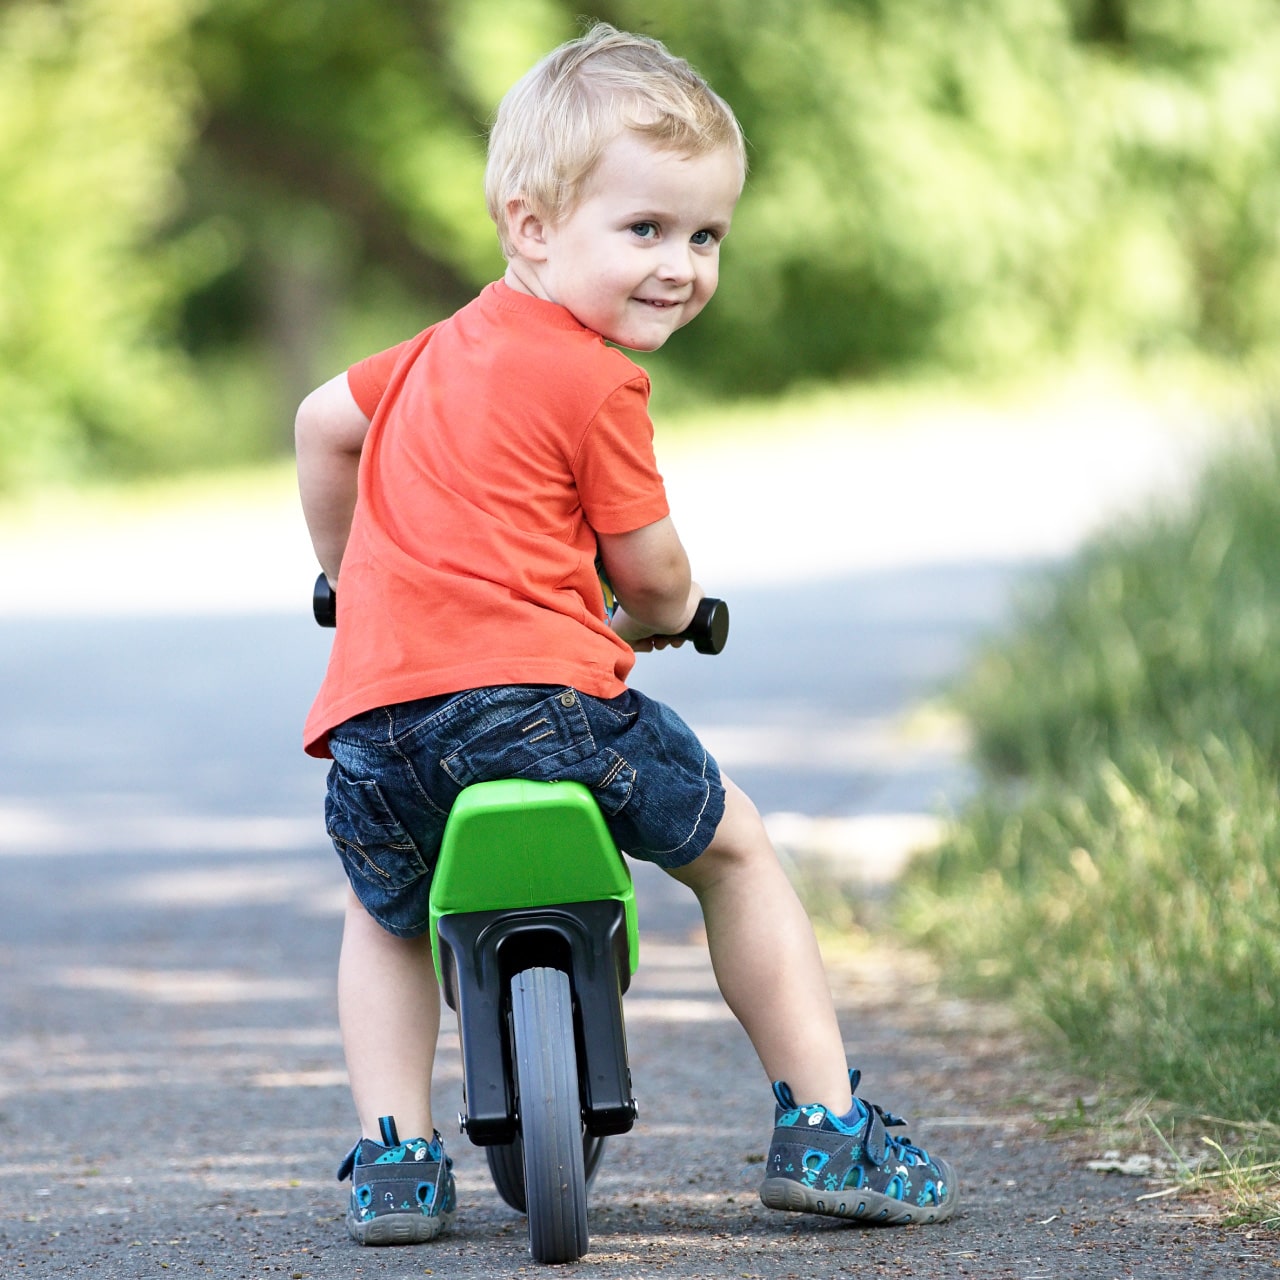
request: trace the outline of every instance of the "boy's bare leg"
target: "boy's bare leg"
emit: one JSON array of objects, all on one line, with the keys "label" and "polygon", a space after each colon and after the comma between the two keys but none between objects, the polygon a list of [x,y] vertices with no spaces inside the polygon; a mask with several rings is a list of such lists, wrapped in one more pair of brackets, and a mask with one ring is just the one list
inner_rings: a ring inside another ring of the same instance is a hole
[{"label": "boy's bare leg", "polygon": [[379,1117],[392,1115],[402,1140],[433,1136],[430,1084],[440,1022],[440,999],[427,936],[407,940],[386,932],[369,916],[349,888],[338,979],[339,1017],[351,1089],[363,1136],[380,1142]]},{"label": "boy's bare leg", "polygon": [[820,1102],[838,1116],[851,1108],[847,1061],[825,970],[810,921],[780,863],[753,803],[725,777],[726,812],[708,849],[690,865],[670,873],[696,893],[703,912],[712,962],[721,993],[749,1036],[770,1080],[786,1080],[800,1103]]}]

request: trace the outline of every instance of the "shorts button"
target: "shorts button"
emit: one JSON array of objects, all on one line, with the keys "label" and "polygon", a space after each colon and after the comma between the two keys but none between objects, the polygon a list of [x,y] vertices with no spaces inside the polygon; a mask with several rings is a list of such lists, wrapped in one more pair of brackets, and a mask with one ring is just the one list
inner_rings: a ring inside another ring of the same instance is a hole
[{"label": "shorts button", "polygon": [[574,692],[570,691],[566,691],[560,695],[559,700],[562,706],[567,708],[574,706],[577,700]]}]

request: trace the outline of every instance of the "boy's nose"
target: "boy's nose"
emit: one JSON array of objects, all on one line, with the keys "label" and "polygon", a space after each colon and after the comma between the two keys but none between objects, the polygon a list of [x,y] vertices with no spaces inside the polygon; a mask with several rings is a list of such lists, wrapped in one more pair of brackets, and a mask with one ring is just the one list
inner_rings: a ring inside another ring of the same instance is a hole
[{"label": "boy's nose", "polygon": [[661,279],[674,283],[683,284],[693,280],[695,273],[692,254],[686,247],[674,246],[664,256],[659,265],[658,274]]}]

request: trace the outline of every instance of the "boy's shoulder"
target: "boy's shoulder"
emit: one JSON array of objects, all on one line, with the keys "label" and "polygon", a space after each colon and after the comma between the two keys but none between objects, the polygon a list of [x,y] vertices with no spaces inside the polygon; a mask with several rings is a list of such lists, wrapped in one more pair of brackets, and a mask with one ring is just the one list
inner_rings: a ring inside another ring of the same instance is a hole
[{"label": "boy's shoulder", "polygon": [[488,375],[516,381],[524,388],[541,385],[572,399],[600,400],[618,388],[633,384],[647,393],[650,379],[644,369],[594,331],[585,327],[563,306],[512,290],[501,280],[488,285],[474,301],[453,316],[449,325],[455,332],[440,345],[449,348],[455,340],[466,350],[484,354],[478,356]]},{"label": "boy's shoulder", "polygon": [[[647,378],[645,371],[621,350],[608,344],[600,334],[582,325],[568,309],[556,303],[519,292],[500,280],[490,284],[459,316],[474,310],[484,323],[491,324],[502,331],[512,343],[539,352],[545,348],[554,349],[561,357],[588,366],[597,366],[603,373]],[[558,372],[554,365],[545,370],[550,376]]]}]

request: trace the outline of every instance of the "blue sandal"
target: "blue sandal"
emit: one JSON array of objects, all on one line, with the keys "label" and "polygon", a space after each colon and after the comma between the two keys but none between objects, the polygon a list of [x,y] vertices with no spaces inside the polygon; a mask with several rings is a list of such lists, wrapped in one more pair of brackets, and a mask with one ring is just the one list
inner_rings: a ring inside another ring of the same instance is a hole
[{"label": "blue sandal", "polygon": [[[902,1119],[855,1097],[852,1112],[839,1118],[821,1104],[798,1105],[789,1086],[780,1080],[773,1085],[776,1102],[775,1129],[759,1198],[768,1207],[892,1225],[940,1222],[952,1216],[958,1201],[958,1187],[950,1165],[910,1142],[909,1138],[889,1135],[888,1130],[906,1124]],[[861,1072],[850,1071],[850,1083],[855,1095]]]},{"label": "blue sandal", "polygon": [[351,1177],[352,1189],[346,1221],[351,1237],[363,1245],[395,1245],[427,1242],[437,1237],[452,1223],[456,1209],[456,1192],[451,1160],[446,1154],[438,1131],[429,1142],[421,1138],[400,1142],[392,1116],[379,1120],[382,1144],[362,1137],[344,1159],[338,1170],[339,1181]]}]

